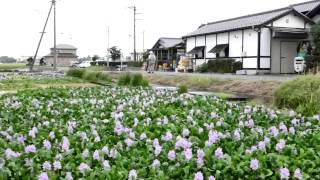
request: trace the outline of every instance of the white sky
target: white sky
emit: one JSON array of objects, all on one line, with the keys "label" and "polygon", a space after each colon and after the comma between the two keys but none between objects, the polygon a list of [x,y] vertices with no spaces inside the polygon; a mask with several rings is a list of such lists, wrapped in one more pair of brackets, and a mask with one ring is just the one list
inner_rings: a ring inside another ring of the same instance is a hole
[{"label": "white sky", "polygon": [[[145,31],[145,49],[152,47],[160,37],[180,37],[197,29],[200,24],[250,14],[283,7],[296,3],[304,2],[306,0],[57,0],[57,43],[72,44],[78,48],[78,55],[82,57],[96,54],[100,56],[105,56],[107,48],[107,27],[110,26],[110,46],[117,46],[122,49],[125,55],[133,51],[133,37],[129,35],[133,35],[133,11],[128,8],[134,4],[137,6],[137,12],[142,14],[136,17],[142,21],[137,21],[137,51],[142,51],[143,40],[141,32]],[[6,55],[15,57],[26,56],[32,56],[35,52],[40,36],[50,5],[50,0],[0,0],[0,56]],[[43,41],[39,54],[41,56],[48,54],[50,49],[53,45],[53,19],[51,16]]]}]

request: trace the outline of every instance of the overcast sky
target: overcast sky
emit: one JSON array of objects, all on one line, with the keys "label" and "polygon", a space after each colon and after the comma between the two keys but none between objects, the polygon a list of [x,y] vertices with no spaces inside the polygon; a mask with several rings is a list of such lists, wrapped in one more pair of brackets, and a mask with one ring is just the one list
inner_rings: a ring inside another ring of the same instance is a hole
[{"label": "overcast sky", "polygon": [[[122,49],[125,55],[133,51],[133,11],[127,8],[135,4],[137,8],[137,12],[142,14],[136,17],[143,20],[137,21],[137,51],[142,51],[143,41],[142,35],[145,30],[145,49],[150,48],[154,45],[159,37],[180,37],[195,30],[200,24],[205,23],[270,10],[287,6],[296,3],[304,2],[306,0],[195,0],[57,0],[57,43],[72,44],[78,48],[78,55],[82,57],[96,54],[100,56],[105,56],[107,48],[107,27],[110,26],[110,46],[117,46]],[[32,56],[35,52],[36,48],[50,5],[50,0],[0,0],[0,56],[6,55],[15,57],[26,56]],[[39,54],[41,56],[48,54],[50,49],[53,45],[53,19],[51,16]]]}]

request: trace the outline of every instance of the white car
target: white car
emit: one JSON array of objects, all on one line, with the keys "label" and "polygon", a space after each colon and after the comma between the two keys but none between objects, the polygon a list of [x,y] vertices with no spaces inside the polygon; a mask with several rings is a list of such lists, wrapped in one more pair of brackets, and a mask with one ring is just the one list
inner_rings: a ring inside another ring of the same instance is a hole
[{"label": "white car", "polygon": [[86,68],[91,66],[91,61],[85,61],[81,62],[78,66],[80,68]]}]

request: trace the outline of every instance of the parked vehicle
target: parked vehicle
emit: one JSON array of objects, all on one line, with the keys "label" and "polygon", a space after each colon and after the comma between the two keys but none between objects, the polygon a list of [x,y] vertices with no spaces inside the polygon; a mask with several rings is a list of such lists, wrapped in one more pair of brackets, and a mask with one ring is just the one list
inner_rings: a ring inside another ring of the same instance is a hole
[{"label": "parked vehicle", "polygon": [[77,67],[82,68],[86,68],[91,66],[91,61],[84,61],[80,63]]}]

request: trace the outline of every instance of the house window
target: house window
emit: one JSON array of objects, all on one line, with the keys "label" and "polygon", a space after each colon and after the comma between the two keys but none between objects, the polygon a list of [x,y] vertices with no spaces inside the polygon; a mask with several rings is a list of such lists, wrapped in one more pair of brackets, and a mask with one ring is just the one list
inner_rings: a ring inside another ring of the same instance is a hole
[{"label": "house window", "polygon": [[196,55],[195,53],[195,58],[198,59],[203,59],[204,57],[204,50],[201,50],[203,51],[199,51]]}]

